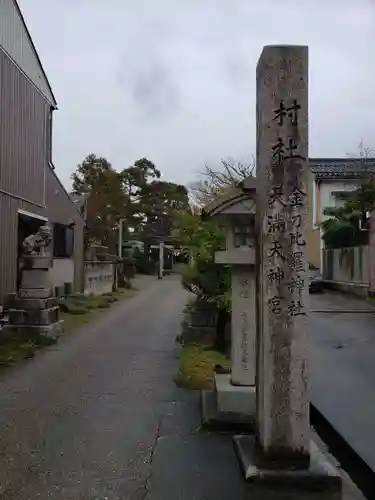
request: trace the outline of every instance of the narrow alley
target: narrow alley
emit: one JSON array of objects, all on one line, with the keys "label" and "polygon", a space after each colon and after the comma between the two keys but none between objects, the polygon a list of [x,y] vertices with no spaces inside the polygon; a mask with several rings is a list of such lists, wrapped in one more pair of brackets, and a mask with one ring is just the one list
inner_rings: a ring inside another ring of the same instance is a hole
[{"label": "narrow alley", "polygon": [[32,360],[5,374],[0,382],[0,498],[5,500],[86,500],[191,499],[195,498],[214,499],[246,498],[246,489],[236,461],[230,437],[199,433],[200,418],[197,394],[177,389],[173,381],[178,365],[178,346],[173,339],[180,330],[181,312],[187,297],[175,275],[159,281],[152,277],[144,277],[143,290],[127,302],[117,306],[97,322],[67,337]]}]

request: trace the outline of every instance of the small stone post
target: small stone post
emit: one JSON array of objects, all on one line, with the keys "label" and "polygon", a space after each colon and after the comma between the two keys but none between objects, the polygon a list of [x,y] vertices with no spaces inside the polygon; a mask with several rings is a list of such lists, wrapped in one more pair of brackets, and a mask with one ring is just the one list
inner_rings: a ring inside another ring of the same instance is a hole
[{"label": "small stone post", "polygon": [[257,435],[260,451],[266,460],[277,462],[278,467],[289,466],[308,469],[310,437],[307,364],[308,354],[307,338],[308,298],[306,227],[307,223],[307,198],[305,180],[308,157],[308,48],[303,46],[265,46],[257,65],[257,211],[259,236],[258,325],[257,394]]},{"label": "small stone post", "polygon": [[255,386],[255,335],[256,329],[255,306],[255,277],[253,269],[249,266],[238,266],[232,265],[232,272],[231,286],[232,290],[232,341],[231,358],[232,362],[231,379],[232,384],[238,386]]}]

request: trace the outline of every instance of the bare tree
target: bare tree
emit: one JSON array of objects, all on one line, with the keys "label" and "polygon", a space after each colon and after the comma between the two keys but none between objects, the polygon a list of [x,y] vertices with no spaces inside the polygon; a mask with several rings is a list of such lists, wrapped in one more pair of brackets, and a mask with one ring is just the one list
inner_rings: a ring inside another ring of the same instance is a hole
[{"label": "bare tree", "polygon": [[202,206],[221,194],[227,189],[237,185],[245,179],[253,176],[255,165],[255,158],[253,157],[251,162],[247,163],[235,160],[221,160],[221,165],[219,169],[215,169],[206,164],[203,172],[199,174],[201,178],[190,186],[190,192],[194,200],[198,205]]},{"label": "bare tree", "polygon": [[364,179],[372,178],[374,174],[374,159],[375,151],[374,149],[364,145],[363,139],[361,139],[358,148],[358,153],[354,154],[347,154],[348,157],[353,158],[357,158],[361,161],[359,167],[361,171],[360,177]]}]

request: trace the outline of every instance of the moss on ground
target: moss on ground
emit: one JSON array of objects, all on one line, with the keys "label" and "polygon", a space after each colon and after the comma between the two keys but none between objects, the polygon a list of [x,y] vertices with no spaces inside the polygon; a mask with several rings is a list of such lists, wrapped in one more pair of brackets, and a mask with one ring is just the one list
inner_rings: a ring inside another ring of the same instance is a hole
[{"label": "moss on ground", "polygon": [[230,361],[226,355],[213,349],[197,344],[192,344],[181,347],[179,372],[175,378],[176,386],[194,390],[212,389],[214,384],[214,371],[215,365],[220,365],[226,368],[230,368]]},{"label": "moss on ground", "polygon": [[34,357],[38,349],[55,344],[57,340],[50,338],[41,336],[41,337],[31,340],[20,339],[14,336],[10,336],[1,339],[0,346],[0,370],[10,366],[20,361]]}]

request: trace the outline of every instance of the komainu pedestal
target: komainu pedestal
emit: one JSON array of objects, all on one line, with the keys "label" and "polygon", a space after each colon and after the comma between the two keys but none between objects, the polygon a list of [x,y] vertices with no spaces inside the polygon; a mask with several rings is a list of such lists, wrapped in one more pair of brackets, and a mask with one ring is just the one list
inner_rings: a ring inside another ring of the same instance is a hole
[{"label": "komainu pedestal", "polygon": [[9,311],[9,324],[3,328],[3,334],[8,333],[30,339],[36,338],[40,336],[56,337],[63,332],[63,322],[59,316],[59,306],[57,300],[53,295],[52,285],[50,279],[51,257],[46,250],[51,242],[49,226],[42,226],[37,233],[26,238],[23,245],[24,253],[21,287]]}]

